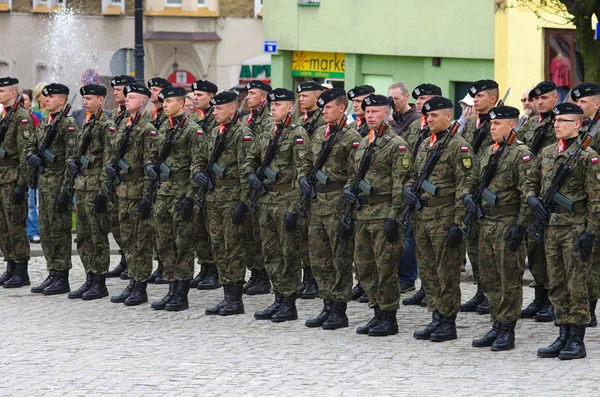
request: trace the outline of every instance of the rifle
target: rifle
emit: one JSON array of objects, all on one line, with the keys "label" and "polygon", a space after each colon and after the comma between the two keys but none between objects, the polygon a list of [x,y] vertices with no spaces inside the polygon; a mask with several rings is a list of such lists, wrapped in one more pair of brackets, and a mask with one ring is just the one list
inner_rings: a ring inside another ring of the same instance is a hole
[{"label": "rifle", "polygon": [[44,172],[44,160],[54,163],[56,160],[56,155],[52,153],[49,149],[53,141],[58,134],[58,129],[64,117],[68,116],[74,101],[78,94],[75,94],[69,103],[66,104],[54,121],[49,131],[46,136],[41,148],[36,155],[42,160],[42,164],[38,167],[31,167],[27,178],[30,182],[31,189],[37,189],[39,173],[40,174]]},{"label": "rifle", "polygon": [[160,120],[162,116],[164,110],[162,106],[161,108],[158,109],[157,112],[156,118],[152,121],[153,126],[158,130],[161,127],[162,123]]},{"label": "rifle", "polygon": [[198,121],[200,122],[198,123],[202,130],[208,133],[209,131],[207,130],[208,124],[213,115],[214,109],[211,105],[208,110],[206,112],[202,120]]},{"label": "rifle", "polygon": [[[321,169],[325,164],[333,148],[335,142],[334,141],[338,132],[342,131],[346,124],[347,120],[347,114],[344,114],[340,122],[334,125],[330,125],[331,131],[329,136],[329,140],[324,142],[321,150],[318,155],[314,166],[308,178],[308,180],[312,186],[315,186],[318,181],[325,185],[329,184],[329,177],[322,172]],[[298,214],[305,219],[307,215],[307,207],[311,199],[317,197],[313,187],[313,192],[310,194],[305,194],[303,193],[299,201],[295,206],[298,211]]]},{"label": "rifle", "polygon": [[5,159],[8,153],[5,149],[1,146],[4,140],[10,124],[19,107],[22,106],[21,101],[22,101],[23,91],[21,91],[17,97],[15,102],[10,110],[6,113],[4,118],[0,122],[0,159]]},{"label": "rifle", "polygon": [[306,129],[307,132],[309,136],[312,136],[314,132],[317,123],[322,114],[322,108],[318,108],[313,116],[313,119]]},{"label": "rifle", "polygon": [[266,101],[263,101],[258,108],[257,111],[256,117],[252,117],[252,119],[248,127],[253,131],[256,121],[256,120],[258,117],[263,111],[266,106]]},{"label": "rifle", "polygon": [[[292,123],[293,119],[293,114],[297,106],[297,101],[296,101],[291,111],[288,113],[283,121],[277,123],[275,134],[269,141],[268,147],[265,152],[265,155],[258,172],[257,177],[262,181],[266,178],[274,182],[277,178],[277,173],[269,167],[271,163],[274,159],[277,153],[278,143],[281,138],[284,129]],[[266,193],[264,184],[260,190],[252,189],[251,196],[246,202],[247,207],[252,213],[256,213],[258,197]]]},{"label": "rifle", "polygon": [[[475,133],[471,145],[474,153],[477,154],[481,146],[486,135],[489,135],[489,128],[490,122],[489,117],[478,127]],[[495,106],[503,106],[510,92],[511,88],[509,87],[504,96]]]},{"label": "rifle", "polygon": [[418,154],[418,149],[423,141],[429,136],[430,130],[430,128],[431,127],[427,126],[421,130],[418,136],[418,139],[415,145],[412,155],[413,155],[413,159],[416,158],[417,152]]},{"label": "rifle", "polygon": [[126,113],[127,113],[126,110],[124,103],[123,105],[120,105],[117,109],[117,115],[114,121],[117,127],[118,128],[123,120]]},{"label": "rifle", "polygon": [[231,129],[240,120],[241,114],[246,102],[246,97],[244,99],[225,128],[223,132],[218,135],[215,140],[215,145],[213,149],[208,163],[203,172],[208,176],[208,184],[205,186],[201,186],[194,199],[198,208],[202,209],[207,193],[213,190],[215,185],[213,181],[216,176],[224,177],[226,170],[217,163],[219,159],[226,147],[228,134]]},{"label": "rifle", "polygon": [[490,157],[487,167],[480,180],[478,187],[472,196],[473,200],[478,207],[477,213],[469,212],[467,209],[467,214],[459,227],[465,237],[470,238],[473,220],[473,216],[477,216],[477,219],[481,219],[484,215],[481,207],[482,199],[495,206],[497,200],[497,196],[487,188],[487,187],[494,177],[498,167],[499,161],[506,147],[511,145],[516,137],[516,132],[525,122],[528,117],[524,116],[520,120],[518,124],[510,131],[509,135],[495,152]]}]

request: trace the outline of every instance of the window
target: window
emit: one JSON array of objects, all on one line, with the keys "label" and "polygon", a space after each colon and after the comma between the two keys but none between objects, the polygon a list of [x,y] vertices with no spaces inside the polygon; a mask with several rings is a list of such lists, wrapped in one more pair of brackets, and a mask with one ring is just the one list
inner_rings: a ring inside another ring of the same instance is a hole
[{"label": "window", "polygon": [[198,7],[206,7],[206,0],[198,0]]},{"label": "window", "polygon": [[12,0],[0,0],[0,12],[7,12],[11,10],[12,6]]},{"label": "window", "polygon": [[125,11],[124,6],[125,0],[102,0],[102,14],[106,16],[117,15],[124,15]]},{"label": "window", "polygon": [[60,6],[65,7],[66,3],[66,0],[33,0],[33,7],[34,11],[37,7],[44,6],[49,9],[50,9],[56,6]]},{"label": "window", "polygon": [[165,6],[168,7],[181,7],[182,5],[182,0],[165,0]]},{"label": "window", "polygon": [[583,64],[580,51],[575,40],[575,30],[563,29],[544,29],[545,47],[544,63],[545,71],[545,79],[552,81],[558,86],[559,102],[561,102],[571,88],[579,84],[583,81]]},{"label": "window", "polygon": [[260,17],[262,17],[263,0],[255,0],[254,11],[254,16],[255,18]]}]

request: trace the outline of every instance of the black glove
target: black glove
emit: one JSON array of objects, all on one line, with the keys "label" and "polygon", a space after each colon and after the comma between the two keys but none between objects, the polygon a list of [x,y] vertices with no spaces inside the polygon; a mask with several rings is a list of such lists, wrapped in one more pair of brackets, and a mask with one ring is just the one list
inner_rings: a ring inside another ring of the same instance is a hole
[{"label": "black glove", "polygon": [[80,170],[79,167],[75,161],[71,161],[68,163],[68,167],[69,169],[72,174],[78,174]]},{"label": "black glove", "polygon": [[412,191],[411,187],[407,186],[403,187],[403,192],[404,200],[405,204],[410,206],[414,205],[417,201],[418,200],[418,196]]},{"label": "black glove", "polygon": [[448,236],[448,247],[451,248],[455,248],[459,246],[462,241],[463,237],[463,235],[458,225],[454,224],[452,224],[449,229]]},{"label": "black glove", "polygon": [[391,243],[395,242],[398,240],[399,236],[399,226],[398,222],[394,219],[389,218],[385,220],[384,229],[386,237],[386,240]]},{"label": "black glove", "polygon": [[143,219],[147,219],[150,215],[152,206],[152,202],[145,197],[143,197],[140,201],[138,205],[138,209],[140,213],[140,218]]},{"label": "black glove", "polygon": [[307,196],[312,197],[313,191],[313,187],[311,183],[309,182],[307,177],[301,177],[298,182],[299,182],[300,187],[303,194]]},{"label": "black glove", "polygon": [[192,199],[187,197],[183,199],[182,199],[180,203],[177,205],[176,210],[181,216],[182,220],[186,221],[190,220],[193,216],[193,206],[194,204]]},{"label": "black glove", "polygon": [[504,240],[509,241],[509,249],[514,252],[520,247],[525,236],[525,228],[514,223],[509,229],[504,236]]},{"label": "black glove", "polygon": [[209,181],[209,177],[203,172],[198,172],[194,174],[194,181],[200,185],[208,185]]},{"label": "black glove", "polygon": [[243,223],[247,214],[248,210],[247,205],[243,202],[239,202],[234,209],[233,214],[233,224],[235,225],[239,225]]},{"label": "black glove", "polygon": [[113,178],[117,176],[118,172],[116,168],[112,163],[108,163],[106,166],[106,169],[107,175]]},{"label": "black glove", "polygon": [[29,164],[34,167],[38,167],[42,164],[42,160],[37,155],[33,154],[27,158],[28,165]]},{"label": "black glove", "polygon": [[94,204],[96,213],[98,214],[102,214],[106,212],[107,210],[107,196],[103,195],[104,194],[97,193],[94,199]]},{"label": "black glove", "polygon": [[158,173],[157,168],[154,164],[149,164],[145,166],[145,171],[151,181],[156,181],[159,177]]},{"label": "black glove", "polygon": [[57,195],[56,199],[56,203],[57,213],[60,214],[65,214],[69,212],[69,204],[71,201],[71,196],[65,193],[61,193]]},{"label": "black glove", "polygon": [[25,198],[26,188],[25,186],[17,185],[16,186],[13,191],[12,202],[16,205],[20,205],[24,202]]},{"label": "black glove", "polygon": [[477,213],[479,209],[478,205],[474,202],[473,197],[471,194],[465,194],[462,199],[463,203],[465,207],[469,213],[477,214]]},{"label": "black glove", "polygon": [[550,214],[543,204],[541,200],[537,197],[532,195],[527,199],[527,203],[530,208],[537,219],[544,221],[548,219]]},{"label": "black glove", "polygon": [[247,176],[247,179],[250,185],[254,190],[259,191],[263,189],[263,184],[260,180],[257,175],[253,173],[249,173]]},{"label": "black glove", "polygon": [[343,190],[343,197],[346,204],[350,205],[354,205],[357,199],[357,197],[352,191],[350,188],[347,188]]},{"label": "black glove", "polygon": [[580,251],[580,256],[583,261],[587,261],[592,251],[594,245],[595,239],[595,235],[588,232],[583,232],[577,241],[576,246],[576,251]]},{"label": "black glove", "polygon": [[296,230],[297,220],[297,214],[288,212],[286,212],[284,217],[284,221],[285,231],[289,233],[293,232]]}]

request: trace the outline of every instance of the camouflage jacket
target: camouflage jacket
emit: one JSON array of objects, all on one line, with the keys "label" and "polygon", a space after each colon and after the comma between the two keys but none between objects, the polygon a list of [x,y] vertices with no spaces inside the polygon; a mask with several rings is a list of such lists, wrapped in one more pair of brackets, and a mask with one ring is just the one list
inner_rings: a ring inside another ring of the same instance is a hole
[{"label": "camouflage jacket", "polygon": [[128,114],[125,108],[125,104],[123,104],[111,111],[110,115],[110,119],[113,121],[117,128],[119,128],[121,123],[126,119],[128,118]]},{"label": "camouflage jacket", "polygon": [[24,186],[27,184],[26,179],[28,169],[26,158],[27,153],[26,150],[28,143],[35,133],[35,128],[32,116],[20,106],[13,116],[13,119],[9,121],[9,125],[4,138],[0,145],[6,152],[6,157],[0,160],[0,184],[8,184],[16,181],[18,185]]},{"label": "camouflage jacket", "polygon": [[188,118],[198,124],[205,134],[203,135],[208,135],[217,125],[211,110],[207,117],[207,111],[202,111],[198,112],[193,112]]},{"label": "camouflage jacket", "polygon": [[[567,210],[557,205],[561,209],[560,213],[552,213],[549,223],[552,226],[557,226],[581,224],[587,222],[587,231],[598,236],[598,229],[600,225],[600,164],[598,154],[592,149],[588,147],[579,157],[576,162],[573,170],[558,192],[567,198],[575,202],[587,203],[586,207],[571,211]],[[528,174],[525,186],[526,198],[534,195],[542,199],[551,184],[552,178],[561,163],[566,161],[570,153],[574,152],[578,146],[578,139],[560,154],[556,145],[551,145],[544,147]]]},{"label": "camouflage jacket", "polygon": [[533,134],[538,125],[538,119],[537,115],[535,116],[528,117],[526,123],[521,126],[517,132],[517,139],[523,142],[530,141]]},{"label": "camouflage jacket", "polygon": [[[149,113],[151,119],[151,123],[155,126],[156,129],[161,129],[164,123],[168,118],[162,109],[162,108],[153,107]],[[157,117],[160,113],[160,116],[157,121]]]},{"label": "camouflage jacket", "polygon": [[[490,117],[486,114],[482,115],[475,115],[471,117],[467,120],[464,128],[461,133],[462,137],[468,142],[470,147],[472,148],[474,139],[479,133],[483,133],[483,138],[481,144],[479,148],[475,154],[476,158],[480,158],[486,148],[494,143],[491,138],[490,129],[490,124],[485,122],[484,119]],[[479,118],[481,120],[480,127],[477,127],[477,122]],[[480,132],[480,128],[484,128],[485,129]]]},{"label": "camouflage jacket", "polygon": [[[396,219],[402,210],[403,204],[403,196],[402,189],[410,177],[410,171],[412,164],[412,157],[405,140],[397,135],[391,127],[387,127],[383,134],[376,138],[372,160],[363,181],[372,186],[373,194],[369,195],[361,191],[358,198],[363,202],[367,200],[379,201],[378,199],[386,201],[370,204],[361,204],[361,208],[355,212],[355,218],[366,220],[391,218]],[[364,154],[369,145],[369,136],[362,138],[354,158],[354,170],[351,174],[345,188],[350,188],[354,185],[359,167]]]},{"label": "camouflage jacket", "polygon": [[272,133],[275,127],[274,128],[268,107],[269,106],[265,106],[261,112],[255,116],[251,113],[243,117],[242,123],[250,128],[254,136],[258,139],[263,132],[267,132]]},{"label": "camouflage jacket", "polygon": [[418,148],[423,141],[429,138],[430,132],[426,122],[425,116],[422,115],[421,117],[415,120],[408,126],[407,130],[403,136],[407,143],[410,151],[411,155],[415,158]]},{"label": "camouflage jacket", "polygon": [[[322,115],[322,112],[317,109],[304,121],[305,115],[300,116],[296,119],[295,124],[302,126],[306,131],[311,138],[318,128],[326,124],[324,119]],[[313,122],[318,116],[318,118],[314,124],[313,130],[309,131],[308,129],[313,123]]]},{"label": "camouflage jacket", "polygon": [[[523,136],[523,140],[525,144],[533,150],[531,146],[535,137],[537,133],[541,132],[547,126],[545,137],[542,142],[541,148],[548,146],[553,146],[557,143],[557,139],[555,133],[554,125],[553,121],[552,112],[549,112],[539,123],[539,115],[538,117],[538,124],[534,129],[533,125],[527,130]],[[533,154],[537,156],[537,153],[533,153]]]}]

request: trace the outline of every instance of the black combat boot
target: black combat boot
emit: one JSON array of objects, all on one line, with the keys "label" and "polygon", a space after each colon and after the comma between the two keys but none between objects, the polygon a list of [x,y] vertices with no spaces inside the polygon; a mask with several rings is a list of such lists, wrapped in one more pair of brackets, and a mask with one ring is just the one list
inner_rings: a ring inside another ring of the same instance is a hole
[{"label": "black combat boot", "polygon": [[332,301],[329,299],[324,299],[323,302],[323,308],[321,312],[314,318],[306,320],[305,325],[306,326],[311,328],[318,327],[322,326],[327,320],[331,313],[332,305]]},{"label": "black combat boot", "polygon": [[281,305],[275,314],[272,315],[271,320],[273,322],[282,322],[294,320],[298,320],[298,315],[296,307],[296,301],[297,297],[296,292],[290,296],[284,297]]},{"label": "black combat boot", "polygon": [[172,298],[174,297],[177,287],[178,282],[176,281],[172,281],[170,282],[169,283],[169,289],[167,294],[160,301],[156,301],[151,304],[151,308],[157,310],[164,310],[167,303],[169,303]]},{"label": "black combat boot", "polygon": [[489,314],[490,312],[489,300],[486,298],[482,303],[478,305],[475,311],[476,313],[481,314]]},{"label": "black combat boot", "polygon": [[548,298],[547,294],[547,290],[545,290],[543,286],[535,286],[534,288],[535,296],[533,301],[525,308],[521,312],[521,318],[533,318],[543,307]]},{"label": "black combat boot", "polygon": [[226,287],[226,285],[223,285],[223,290],[224,298],[217,305],[210,307],[209,307],[205,310],[205,314],[208,315],[217,315],[220,313],[221,309],[227,305],[229,297],[228,295],[230,292]]},{"label": "black combat boot", "polygon": [[159,258],[157,269],[153,272],[148,280],[148,283],[161,284],[169,283],[168,281],[163,278],[163,269],[164,267],[162,262]]},{"label": "black combat boot", "polygon": [[147,290],[147,282],[135,281],[134,287],[130,295],[123,301],[124,305],[129,306],[135,306],[140,305],[148,301]]},{"label": "black combat boot", "polygon": [[332,303],[331,312],[326,321],[323,323],[322,328],[328,330],[332,330],[347,327],[349,326],[348,319],[346,314],[347,306],[347,302],[339,302],[333,301]]},{"label": "black combat boot", "polygon": [[222,316],[227,316],[231,315],[244,314],[244,305],[242,300],[243,290],[243,284],[237,285],[233,284],[231,285],[224,285],[224,288],[227,287],[226,290],[230,290],[225,294],[226,298],[226,305],[220,309],[218,314]]},{"label": "black combat boot", "polygon": [[165,305],[165,311],[180,311],[188,309],[189,307],[188,297],[190,280],[178,280],[177,287],[175,294],[171,300]]},{"label": "black combat boot", "polygon": [[309,280],[310,274],[305,270],[308,268],[302,268],[302,279],[299,291],[300,296],[304,291],[305,290]]},{"label": "black combat boot", "polygon": [[126,268],[120,275],[120,279],[125,280],[126,280],[133,278],[129,276],[128,272],[128,268]]},{"label": "black combat boot", "polygon": [[501,323],[500,332],[496,339],[493,343],[491,347],[491,351],[504,351],[514,349],[515,339],[515,326],[516,322],[511,323]]},{"label": "black combat boot", "polygon": [[264,310],[255,312],[254,318],[258,320],[268,320],[278,311],[282,304],[283,300],[283,295],[279,293],[275,293],[275,299],[273,304],[272,304]]},{"label": "black combat boot", "polygon": [[413,338],[421,340],[429,340],[430,336],[437,330],[441,323],[442,317],[438,311],[434,311],[432,314],[432,320],[424,329],[415,331],[413,334]]},{"label": "black combat boot", "polygon": [[203,263],[199,266],[201,266],[199,273],[191,280],[190,284],[190,288],[196,288],[199,283],[203,281],[206,276],[208,269],[208,265],[207,263]]},{"label": "black combat boot", "polygon": [[501,322],[495,320],[491,329],[481,338],[473,339],[472,344],[473,347],[488,347],[492,346],[494,342],[497,338],[500,333]]},{"label": "black combat boot", "polygon": [[429,339],[434,342],[440,342],[452,340],[457,338],[457,333],[455,321],[456,315],[451,317],[447,316],[442,316],[441,322],[439,326],[431,335]]},{"label": "black combat boot", "polygon": [[43,290],[43,294],[47,296],[54,295],[62,294],[70,292],[69,273],[69,269],[65,270],[55,271],[55,273],[51,283]]},{"label": "black combat boot", "polygon": [[398,333],[398,325],[396,316],[397,310],[389,311],[383,311],[382,309],[380,316],[380,320],[375,327],[369,329],[368,334],[370,336],[385,336],[394,335]]},{"label": "black combat boot", "polygon": [[94,274],[94,278],[90,289],[81,296],[81,300],[92,300],[99,299],[105,297],[109,295],[106,285],[106,274],[101,275],[99,274]]},{"label": "black combat boot", "polygon": [[421,302],[420,305],[422,307],[427,308],[427,296],[425,296]]},{"label": "black combat boot", "polygon": [[111,302],[116,303],[123,303],[131,294],[135,286],[135,280],[131,279],[128,285],[119,295],[113,296],[110,299]]},{"label": "black combat boot", "polygon": [[369,301],[369,297],[367,293],[365,292],[358,300],[359,303],[368,303]]},{"label": "black combat boot", "polygon": [[471,299],[465,303],[461,304],[459,310],[462,312],[475,312],[478,306],[486,299],[482,289],[481,284],[477,284],[477,291],[475,295]]},{"label": "black combat boot", "polygon": [[14,272],[12,277],[3,284],[3,288],[19,288],[31,284],[28,273],[28,262],[24,262],[22,263],[15,263],[16,268]]},{"label": "black combat boot", "polygon": [[539,322],[551,322],[555,320],[554,309],[554,307],[549,299],[547,299],[542,309],[534,316],[534,320],[538,321]]},{"label": "black combat boot", "polygon": [[270,293],[271,285],[269,276],[266,270],[263,269],[256,272],[256,277],[253,283],[247,288],[246,293],[248,295],[253,295],[266,294]]},{"label": "black combat boot", "polygon": [[590,303],[590,311],[591,319],[590,323],[587,324],[587,327],[595,327],[598,325],[597,320],[596,314],[595,312],[598,300],[597,299],[595,300],[591,300]]},{"label": "black combat boot", "polygon": [[352,291],[352,300],[358,300],[365,292],[360,283],[359,281],[353,288]]},{"label": "black combat boot", "polygon": [[78,290],[69,293],[68,296],[69,299],[80,299],[84,293],[88,291],[92,285],[94,277],[92,272],[88,272],[86,275],[86,280]]},{"label": "black combat boot", "polygon": [[196,288],[199,290],[209,290],[216,289],[221,287],[217,268],[215,264],[209,264],[206,276],[203,281],[198,284]]},{"label": "black combat boot", "polygon": [[126,261],[125,256],[123,253],[121,256],[120,263],[111,271],[110,271],[106,274],[107,278],[113,278],[120,277],[123,272],[127,270],[127,265]]},{"label": "black combat boot", "polygon": [[10,259],[7,260],[6,270],[0,277],[0,287],[5,282],[9,280],[13,275],[16,267],[14,260]]},{"label": "black combat boot", "polygon": [[304,272],[308,274],[306,286],[300,295],[300,299],[314,299],[319,296],[319,292],[317,282],[312,273],[312,269],[309,267],[304,268]]},{"label": "black combat boot", "polygon": [[403,299],[402,302],[403,305],[420,305],[423,299],[425,299],[426,295],[422,286],[417,292],[410,297]]},{"label": "black combat boot", "polygon": [[558,355],[558,358],[562,360],[568,360],[586,358],[586,351],[584,343],[584,339],[586,327],[585,325],[570,325],[570,335],[566,344],[566,346],[562,349]]},{"label": "black combat boot", "polygon": [[569,325],[559,325],[559,336],[552,344],[547,347],[542,348],[538,349],[537,355],[538,357],[553,358],[557,357],[566,345],[570,335],[571,330]]},{"label": "black combat boot", "polygon": [[378,323],[380,321],[381,313],[379,306],[375,306],[374,309],[374,316],[366,325],[358,327],[356,330],[357,335],[358,334],[367,335],[370,329],[375,327]]},{"label": "black combat boot", "polygon": [[249,281],[246,281],[243,287],[243,293],[246,294],[248,289],[253,286],[253,285],[256,280],[257,275],[259,271],[257,270],[251,270],[251,274],[248,280]]},{"label": "black combat boot", "polygon": [[52,282],[53,276],[54,278],[55,270],[53,269],[48,271],[50,272],[49,273],[46,279],[40,284],[31,288],[31,292],[34,293],[42,293],[45,288],[49,286]]}]

